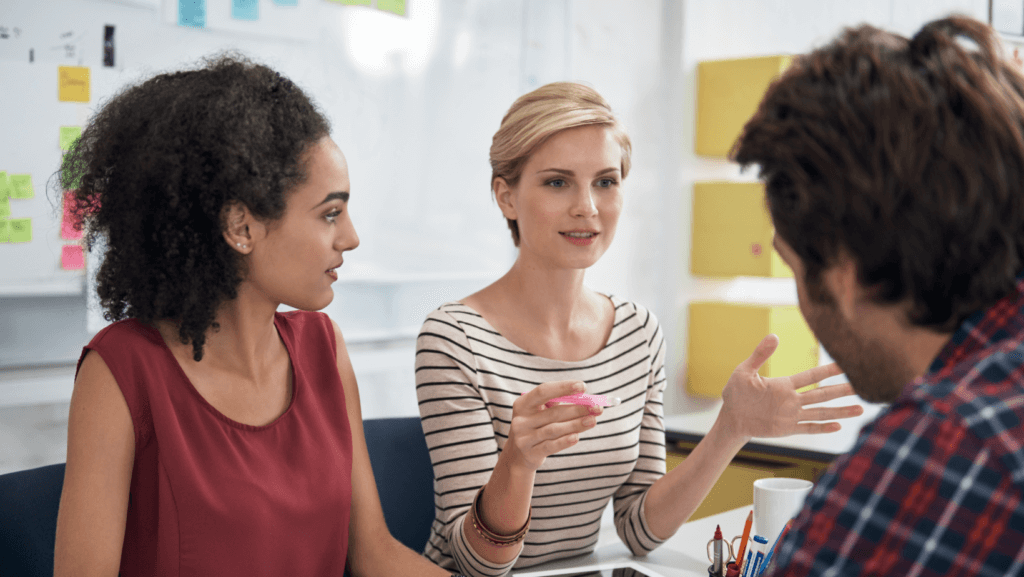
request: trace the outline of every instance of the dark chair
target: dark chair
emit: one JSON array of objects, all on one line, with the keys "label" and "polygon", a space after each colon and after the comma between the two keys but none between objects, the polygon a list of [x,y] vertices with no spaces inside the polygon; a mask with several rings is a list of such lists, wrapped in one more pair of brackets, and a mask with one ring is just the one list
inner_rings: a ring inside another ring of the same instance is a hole
[{"label": "dark chair", "polygon": [[52,577],[57,514],[63,485],[65,465],[61,463],[7,474],[0,476],[0,575],[24,577]]},{"label": "dark chair", "polygon": [[419,553],[424,550],[435,515],[432,465],[419,417],[404,418],[388,418],[364,420],[363,425],[369,454],[387,525],[392,535],[409,548]]}]

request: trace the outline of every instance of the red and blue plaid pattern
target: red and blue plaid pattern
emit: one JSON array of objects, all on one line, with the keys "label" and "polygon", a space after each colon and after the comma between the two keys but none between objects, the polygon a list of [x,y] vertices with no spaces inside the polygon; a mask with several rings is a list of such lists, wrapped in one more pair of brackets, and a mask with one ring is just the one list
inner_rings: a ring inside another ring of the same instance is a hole
[{"label": "red and blue plaid pattern", "polygon": [[861,432],[853,451],[837,459],[817,483],[777,553],[768,574],[775,576],[991,576],[1024,575],[1024,322],[1024,277],[1018,277],[1017,289],[988,310],[974,314],[963,323],[923,377],[908,385],[900,397]]}]

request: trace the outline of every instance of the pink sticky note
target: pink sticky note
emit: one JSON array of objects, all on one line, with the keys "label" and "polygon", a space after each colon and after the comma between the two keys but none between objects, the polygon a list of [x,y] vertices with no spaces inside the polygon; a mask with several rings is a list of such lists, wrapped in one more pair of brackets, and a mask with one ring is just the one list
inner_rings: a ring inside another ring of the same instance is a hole
[{"label": "pink sticky note", "polygon": [[70,244],[62,246],[61,265],[64,270],[80,270],[84,268],[84,256],[83,247],[79,245]]},{"label": "pink sticky note", "polygon": [[63,202],[63,213],[61,227],[60,238],[66,240],[78,240],[82,238],[82,231],[76,229],[77,220],[73,212],[75,205],[75,201],[70,190],[64,193]]}]

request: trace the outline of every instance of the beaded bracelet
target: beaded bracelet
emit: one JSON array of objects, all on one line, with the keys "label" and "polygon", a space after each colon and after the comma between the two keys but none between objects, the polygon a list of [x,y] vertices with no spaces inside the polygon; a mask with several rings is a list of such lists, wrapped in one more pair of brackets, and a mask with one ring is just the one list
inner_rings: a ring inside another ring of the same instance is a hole
[{"label": "beaded bracelet", "polygon": [[532,516],[532,506],[528,514],[527,521],[521,529],[511,536],[498,534],[487,528],[481,519],[479,513],[479,503],[480,497],[483,491],[483,486],[477,493],[473,500],[472,511],[472,524],[478,535],[487,542],[498,547],[505,547],[514,545],[524,540],[528,530]]}]

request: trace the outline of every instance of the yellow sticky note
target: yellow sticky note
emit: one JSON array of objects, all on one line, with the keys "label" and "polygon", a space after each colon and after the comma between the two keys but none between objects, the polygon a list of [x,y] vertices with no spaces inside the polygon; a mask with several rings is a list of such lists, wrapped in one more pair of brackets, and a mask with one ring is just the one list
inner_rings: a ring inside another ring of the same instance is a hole
[{"label": "yellow sticky note", "polygon": [[699,182],[694,184],[690,270],[694,276],[722,277],[745,276],[776,277],[792,277],[792,272],[772,247],[774,229],[765,202],[764,184],[759,183],[718,182]]},{"label": "yellow sticky note", "polygon": [[9,193],[10,198],[19,199],[26,199],[34,197],[34,188],[32,182],[32,178],[31,174],[11,174],[9,177]]},{"label": "yellow sticky note", "polygon": [[10,194],[9,181],[6,171],[0,171],[0,200],[8,198]]},{"label": "yellow sticky note", "polygon": [[764,377],[778,377],[789,376],[817,366],[819,349],[817,340],[803,318],[797,306],[791,305],[774,306],[717,302],[694,302],[689,305],[687,391],[695,397],[718,398],[736,366],[747,358],[767,334],[773,333],[779,336],[779,347],[757,372]]},{"label": "yellow sticky note", "polygon": [[754,113],[771,82],[789,66],[792,57],[785,55],[700,62],[697,69],[698,84],[695,152],[700,156],[726,157],[745,124]]},{"label": "yellow sticky note", "polygon": [[406,0],[377,0],[377,8],[381,10],[390,12],[404,17],[406,13]]},{"label": "yellow sticky note", "polygon": [[59,66],[58,69],[58,89],[59,101],[66,102],[90,102],[90,69],[85,67]]},{"label": "yellow sticky note", "polygon": [[69,151],[73,146],[76,140],[81,136],[82,128],[78,126],[61,126],[59,135],[60,149],[64,152]]},{"label": "yellow sticky note", "polygon": [[7,221],[9,226],[10,236],[9,242],[14,243],[27,243],[32,241],[32,231],[31,218],[23,218],[21,219],[14,219]]},{"label": "yellow sticky note", "polygon": [[0,243],[8,243],[10,240],[9,221],[0,219]]}]

